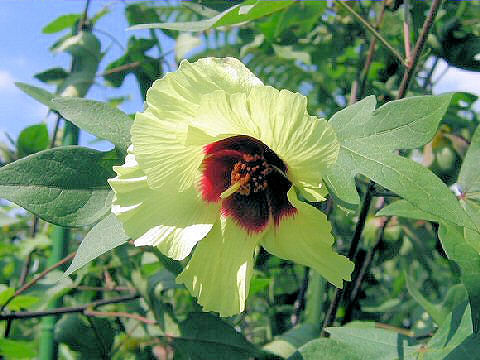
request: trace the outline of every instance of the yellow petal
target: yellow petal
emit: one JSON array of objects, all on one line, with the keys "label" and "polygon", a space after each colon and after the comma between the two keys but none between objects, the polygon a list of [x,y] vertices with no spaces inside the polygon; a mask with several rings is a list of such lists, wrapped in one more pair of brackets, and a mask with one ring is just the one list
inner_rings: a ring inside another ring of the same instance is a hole
[{"label": "yellow petal", "polygon": [[343,287],[343,280],[350,280],[350,276],[355,265],[344,256],[338,254],[332,250],[334,239],[331,233],[331,226],[325,215],[313,207],[298,200],[292,188],[289,192],[289,200],[297,210],[297,215],[290,217],[286,217],[280,221],[279,226],[270,230],[263,239],[262,246],[268,251],[276,256],[302,264],[313,268],[330,282],[339,288]]},{"label": "yellow petal", "polygon": [[177,282],[184,284],[193,295],[197,297],[198,303],[202,306],[204,311],[210,311],[219,312],[221,316],[225,317],[237,314],[244,310],[254,263],[254,255],[255,249],[262,235],[248,235],[247,232],[235,225],[231,219],[222,217],[205,239],[198,244],[189,263],[181,274],[177,277]]},{"label": "yellow petal", "polygon": [[160,190],[153,190],[148,186],[147,177],[139,167],[133,154],[128,154],[124,166],[114,168],[118,177],[108,180],[115,194],[112,206],[112,210],[123,224],[126,233],[134,240],[136,245],[148,245],[157,246],[166,255],[174,259],[182,259],[189,255],[192,249],[211,229],[218,216],[218,206],[207,204],[201,200],[197,191],[192,187],[183,192],[178,192],[175,184],[167,181]]},{"label": "yellow petal", "polygon": [[335,163],[340,147],[334,131],[326,120],[307,115],[306,98],[300,94],[284,90],[280,91],[268,86],[258,86],[252,88],[250,93],[229,94],[224,91],[219,91],[203,96],[198,115],[190,125],[187,144],[196,144],[190,137],[200,139],[220,140],[233,135],[248,135],[260,140],[276,153],[287,165],[289,178],[308,200],[321,201],[325,193],[321,188],[321,180],[328,167]]},{"label": "yellow petal", "polygon": [[178,184],[179,191],[183,191],[192,185],[198,177],[198,168],[203,157],[202,146],[185,145],[185,140],[189,124],[198,113],[201,100],[204,95],[220,90],[230,93],[248,93],[252,87],[263,85],[261,81],[257,78],[238,60],[231,58],[220,59],[212,58],[205,58],[191,64],[186,61],[182,62],[178,70],[168,74],[163,78],[156,81],[148,91],[146,100],[147,108],[144,113],[137,113],[131,132],[136,158],[142,169],[148,176],[148,182],[151,188],[160,188],[167,178]]}]

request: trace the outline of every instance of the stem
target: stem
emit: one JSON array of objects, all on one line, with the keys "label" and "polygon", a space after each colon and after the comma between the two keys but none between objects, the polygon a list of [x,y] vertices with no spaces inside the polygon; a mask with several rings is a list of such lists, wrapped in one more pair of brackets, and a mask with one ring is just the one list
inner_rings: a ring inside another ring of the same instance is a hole
[{"label": "stem", "polygon": [[369,211],[372,198],[373,191],[375,186],[373,182],[369,182],[368,186],[361,205],[359,216],[355,229],[354,235],[353,236],[348,254],[348,258],[352,259],[355,257],[357,250],[365,224],[367,216]]},{"label": "stem", "polygon": [[411,60],[408,65],[401,83],[397,97],[398,100],[404,97],[408,89],[410,83],[413,77],[417,65],[425,44],[427,37],[432,25],[438,9],[440,7],[442,0],[433,0],[432,4],[426,19],[423,25],[421,33],[416,43],[414,51]]},{"label": "stem", "polygon": [[[372,198],[372,194],[374,189],[374,183],[370,181],[361,204],[358,221],[353,235],[348,254],[348,258],[353,261],[356,254],[363,230],[365,226],[366,219],[369,211]],[[344,290],[336,287],[334,298],[331,303],[324,321],[323,326],[323,330],[327,327],[331,326],[336,317],[336,313],[337,311],[343,295]]]},{"label": "stem", "polygon": [[373,260],[375,254],[381,243],[382,243],[385,229],[388,223],[391,218],[381,218],[382,223],[373,248],[368,251],[364,259],[362,264],[360,265],[360,269],[356,278],[352,280],[353,287],[348,297],[348,301],[345,312],[345,316],[342,320],[342,325],[343,325],[350,321],[352,316],[353,308],[357,300],[358,294],[361,288],[364,279]]},{"label": "stem", "polygon": [[405,55],[407,60],[407,64],[411,65],[411,50],[410,33],[411,35],[410,28],[410,17],[409,6],[409,2],[408,0],[404,0],[404,18],[403,29],[404,41]]},{"label": "stem", "polygon": [[23,312],[13,312],[5,314],[0,314],[0,320],[19,319],[26,319],[42,317],[64,314],[69,313],[83,313],[89,309],[93,309],[97,307],[105,305],[112,304],[120,303],[137,299],[141,297],[140,294],[134,294],[126,296],[110,299],[106,299],[100,300],[87,304],[79,306],[73,307],[64,307],[42,311],[35,311],[31,312],[27,311]]},{"label": "stem", "polygon": [[134,69],[141,66],[141,62],[137,61],[135,62],[134,62],[119,66],[105,71],[97,75],[99,77],[105,76],[111,74],[121,72],[125,70],[129,70]]},{"label": "stem", "polygon": [[325,317],[324,321],[322,325],[322,329],[321,336],[326,336],[327,334],[325,331],[326,328],[332,325],[336,317],[336,315],[343,293],[343,289],[336,288],[335,290],[334,297],[330,305]]},{"label": "stem", "polygon": [[[19,285],[20,287],[24,286],[26,279],[30,270],[31,261],[34,250],[33,250],[29,252],[25,260],[24,266],[23,266],[19,281]],[[34,222],[36,218],[37,219],[38,219],[35,215],[34,217]]]},{"label": "stem", "polygon": [[294,303],[294,312],[291,317],[291,322],[292,326],[296,326],[299,322],[300,318],[300,314],[305,305],[305,297],[309,282],[309,268],[305,266],[304,271],[304,275],[301,288],[300,289],[297,298]]},{"label": "stem", "polygon": [[[357,99],[362,99],[364,95],[367,80],[370,67],[375,53],[376,43],[376,37],[372,36],[370,43],[370,45],[364,67],[362,71],[362,79],[361,83],[359,87],[358,95]],[[382,8],[376,23],[375,29],[378,30],[383,22],[385,11],[385,2],[382,2]]]},{"label": "stem", "polygon": [[[415,69],[424,47],[426,38],[431,27],[437,11],[441,3],[441,0],[433,0],[433,2],[428,15],[423,25],[421,33],[414,50],[412,63],[408,66],[401,84],[397,98],[400,99],[404,97],[409,84],[415,72]],[[358,222],[357,223],[348,256],[351,260],[356,251],[356,249],[365,225],[365,221],[373,194],[374,190],[374,182],[370,181],[362,203]],[[323,329],[331,325],[335,319],[337,310],[342,298],[343,290],[337,288],[323,325]],[[348,5],[336,1],[346,8]],[[374,248],[371,255],[372,259],[376,249]],[[321,334],[325,336],[324,329]],[[361,280],[358,285],[359,287],[361,284]]]},{"label": "stem", "polygon": [[4,310],[9,303],[16,297],[18,296],[30,288],[52,271],[61,266],[70,260],[75,256],[76,252],[72,253],[55,264],[46,269],[29,282],[16,291],[0,308],[0,312]]},{"label": "stem", "polygon": [[115,287],[111,288],[103,287],[97,287],[85,286],[82,285],[72,288],[75,289],[83,291],[95,291],[114,292],[121,292],[125,291],[132,292],[130,293],[135,292],[135,288],[123,287]]},{"label": "stem", "polygon": [[431,87],[432,83],[432,77],[435,70],[439,62],[439,57],[435,57],[434,63],[432,65],[428,72],[423,84],[422,88],[423,92],[426,92],[430,85]]},{"label": "stem", "polygon": [[342,1],[336,0],[335,3],[342,7],[346,10],[355,18],[377,39],[396,57],[399,63],[408,68],[408,64],[405,61],[400,53],[377,31],[375,29],[372,25],[357,13],[348,5]]},{"label": "stem", "polygon": [[94,317],[124,317],[134,319],[143,323],[148,324],[152,324],[150,325],[156,324],[156,321],[148,319],[148,318],[135,314],[131,314],[126,312],[108,312],[88,311],[88,310],[83,312],[84,315]]}]

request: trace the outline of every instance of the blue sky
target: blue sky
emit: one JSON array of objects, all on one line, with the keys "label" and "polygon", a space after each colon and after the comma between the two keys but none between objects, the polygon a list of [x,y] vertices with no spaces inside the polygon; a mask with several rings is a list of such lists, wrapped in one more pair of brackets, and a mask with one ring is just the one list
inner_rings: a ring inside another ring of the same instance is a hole
[{"label": "blue sky", "polygon": [[[33,78],[34,74],[52,67],[62,66],[68,68],[71,57],[64,54],[52,54],[47,48],[64,33],[48,35],[40,33],[43,27],[58,16],[71,13],[82,13],[86,0],[0,0],[0,139],[4,139],[3,132],[8,132],[14,139],[25,126],[44,121],[47,113],[46,108],[17,89],[14,85],[14,81],[21,81],[40,86],[46,86]],[[99,21],[96,26],[100,30],[107,31],[125,45],[129,36],[133,35],[142,36],[147,30],[134,32],[126,31],[127,25],[124,15],[125,1],[92,0],[89,11],[90,16],[109,4],[111,12]],[[468,91],[480,96],[480,74],[450,68],[435,87],[434,92],[439,93],[450,91]],[[93,86],[88,95],[89,99],[105,100],[107,96],[129,95],[131,100],[122,105],[123,110],[130,113],[143,109],[142,100],[133,77],[128,77],[121,89],[107,88],[101,85],[102,81],[99,77],[99,85]],[[100,72],[110,62],[122,55],[123,50],[113,43],[100,66]],[[111,41],[106,35],[96,32],[104,47],[108,47]],[[447,66],[443,62],[434,74],[435,80]],[[83,134],[82,144],[88,143],[92,138]],[[165,51],[170,50],[173,45],[168,43],[163,45]]]},{"label": "blue sky", "polygon": [[[8,132],[13,138],[17,137],[21,129],[30,124],[40,123],[45,120],[47,113],[47,108],[26,95],[14,86],[14,82],[19,81],[43,87],[54,92],[54,87],[49,87],[33,78],[34,74],[52,67],[64,67],[68,69],[70,62],[70,56],[63,54],[53,54],[47,49],[66,32],[49,35],[41,34],[42,28],[51,21],[61,15],[77,13],[81,13],[85,5],[85,0],[0,0],[0,139],[4,139],[3,132]],[[148,30],[140,31],[126,31],[127,23],[124,14],[125,1],[92,0],[89,10],[90,15],[94,14],[105,6],[109,6],[111,12],[97,22],[96,28],[106,31],[115,37],[121,44],[126,45],[129,36],[134,35],[141,36]],[[121,106],[123,110],[132,113],[143,108],[143,102],[133,77],[129,76],[121,89],[102,87],[102,79],[99,77],[99,84],[93,86],[87,95],[89,99],[104,100],[109,96],[129,96],[130,100]],[[104,52],[108,46],[108,51],[100,66],[100,71],[104,69],[110,62],[123,54],[123,50],[108,37],[99,31],[94,34],[100,39]],[[84,144],[91,140],[89,136],[82,134]],[[165,50],[169,51],[173,44],[165,44]],[[49,126],[54,119],[49,119]]]}]

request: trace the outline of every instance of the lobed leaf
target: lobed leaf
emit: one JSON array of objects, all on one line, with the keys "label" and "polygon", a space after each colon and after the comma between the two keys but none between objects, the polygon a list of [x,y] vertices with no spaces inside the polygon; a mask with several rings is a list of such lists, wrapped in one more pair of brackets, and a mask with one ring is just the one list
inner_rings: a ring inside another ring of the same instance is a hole
[{"label": "lobed leaf", "polygon": [[392,154],[395,149],[418,147],[431,139],[450,102],[452,95],[413,97],[391,102],[374,111],[375,101],[373,97],[369,97],[335,114],[329,122],[335,130],[341,147],[336,164],[330,169],[325,179],[329,187],[339,199],[349,203],[358,203],[359,199],[356,190],[354,178],[358,174],[362,174],[388,189],[396,193],[429,216],[470,228],[476,229],[475,225],[463,210],[453,194],[442,181],[426,168],[408,159]]}]

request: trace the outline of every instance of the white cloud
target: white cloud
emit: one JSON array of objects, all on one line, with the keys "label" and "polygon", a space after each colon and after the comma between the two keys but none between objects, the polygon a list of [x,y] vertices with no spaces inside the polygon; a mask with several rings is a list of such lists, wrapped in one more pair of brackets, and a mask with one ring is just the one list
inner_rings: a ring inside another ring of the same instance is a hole
[{"label": "white cloud", "polygon": [[[480,97],[480,72],[475,72],[463,70],[453,67],[447,68],[447,64],[442,61],[437,67],[433,75],[434,82],[440,77],[439,81],[435,85],[433,91],[437,94],[447,92],[459,91],[472,93]],[[442,74],[445,70],[446,72],[442,77]]]},{"label": "white cloud", "polygon": [[15,90],[16,88],[14,84],[15,80],[12,75],[8,72],[3,70],[0,70],[0,91],[4,92],[9,91]]}]

